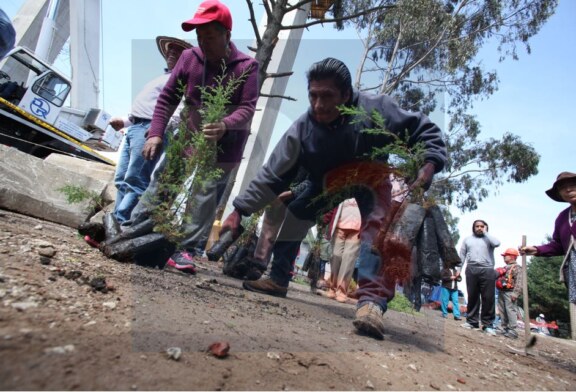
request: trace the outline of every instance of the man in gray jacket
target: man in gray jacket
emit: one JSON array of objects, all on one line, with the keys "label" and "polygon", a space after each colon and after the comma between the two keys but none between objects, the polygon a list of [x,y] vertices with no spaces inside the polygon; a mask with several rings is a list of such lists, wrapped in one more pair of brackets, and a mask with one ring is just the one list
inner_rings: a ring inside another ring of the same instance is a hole
[{"label": "man in gray jacket", "polygon": [[[400,136],[409,135],[409,145],[421,144],[424,148],[424,163],[411,187],[420,186],[427,190],[435,173],[443,169],[446,159],[446,149],[440,129],[422,114],[404,111],[388,96],[367,94],[353,89],[349,70],[339,59],[327,58],[312,65],[307,74],[310,109],[293,123],[279,142],[265,165],[261,168],[246,190],[233,201],[235,209],[224,221],[222,233],[231,229],[236,236],[242,216],[248,216],[262,209],[290,185],[300,166],[308,171],[310,183],[304,195],[291,202],[273,250],[274,257],[269,278],[243,282],[244,289],[285,298],[295,258],[301,242],[318,215],[350,196],[331,194],[329,183],[333,184],[343,180],[347,186],[346,176],[355,171],[354,165],[370,163],[373,150],[390,144],[389,136],[362,131],[377,127],[370,118],[359,119],[340,113],[339,106],[345,105],[362,109],[367,113],[378,112],[385,120],[386,129]],[[388,301],[393,298],[395,279],[379,272],[383,270],[381,256],[372,248],[391,204],[391,186],[386,165],[373,163],[371,167],[376,168],[377,183],[370,186],[354,186],[352,191],[361,212],[362,222],[360,237],[358,306],[354,325],[359,332],[380,339],[384,336],[383,314],[386,310]]]}]

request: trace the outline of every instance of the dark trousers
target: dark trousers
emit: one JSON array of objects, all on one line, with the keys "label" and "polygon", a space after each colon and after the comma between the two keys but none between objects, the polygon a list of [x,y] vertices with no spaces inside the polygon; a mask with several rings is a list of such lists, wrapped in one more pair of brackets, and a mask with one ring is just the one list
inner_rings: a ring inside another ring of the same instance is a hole
[{"label": "dark trousers", "polygon": [[[388,303],[394,296],[395,279],[379,272],[383,269],[381,256],[371,247],[376,240],[383,221],[390,208],[391,200],[391,183],[387,180],[383,180],[376,189],[372,188],[359,187],[352,192],[357,202],[362,219],[360,252],[359,257],[358,280],[359,288],[357,292],[359,297],[359,305],[365,302],[375,302],[385,311]],[[288,205],[286,216],[273,249],[274,257],[271,268],[270,277],[277,283],[283,286],[288,286],[292,269],[292,262],[296,257],[301,242],[304,238],[309,228],[314,225],[317,214],[325,210],[328,203],[322,196],[322,184],[312,182],[306,191]],[[344,195],[337,197],[333,196],[332,202],[337,204],[345,199]]]},{"label": "dark trousers", "polygon": [[467,266],[466,271],[466,281],[468,297],[467,314],[467,322],[472,325],[479,326],[479,320],[482,327],[492,327],[495,317],[495,274],[494,269],[486,267]]}]

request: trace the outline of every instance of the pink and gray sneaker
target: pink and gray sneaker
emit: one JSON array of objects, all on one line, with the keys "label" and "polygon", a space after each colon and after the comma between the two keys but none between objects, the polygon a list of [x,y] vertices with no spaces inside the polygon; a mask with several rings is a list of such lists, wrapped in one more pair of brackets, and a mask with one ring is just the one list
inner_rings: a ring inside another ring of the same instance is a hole
[{"label": "pink and gray sneaker", "polygon": [[183,274],[196,274],[196,267],[193,256],[187,252],[183,251],[174,253],[168,260],[164,268],[165,271],[178,273]]}]

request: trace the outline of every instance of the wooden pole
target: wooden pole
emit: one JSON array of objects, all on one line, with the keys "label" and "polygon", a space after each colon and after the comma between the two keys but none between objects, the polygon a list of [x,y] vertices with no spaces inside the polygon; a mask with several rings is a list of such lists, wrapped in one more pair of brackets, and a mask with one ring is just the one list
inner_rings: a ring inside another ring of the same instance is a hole
[{"label": "wooden pole", "polygon": [[[522,282],[523,296],[524,321],[525,327],[525,353],[528,354],[528,350],[530,345],[531,334],[529,312],[528,288],[527,269],[527,258],[525,252],[522,256],[522,274],[523,278]],[[522,248],[526,248],[527,240],[526,235],[522,235]]]}]

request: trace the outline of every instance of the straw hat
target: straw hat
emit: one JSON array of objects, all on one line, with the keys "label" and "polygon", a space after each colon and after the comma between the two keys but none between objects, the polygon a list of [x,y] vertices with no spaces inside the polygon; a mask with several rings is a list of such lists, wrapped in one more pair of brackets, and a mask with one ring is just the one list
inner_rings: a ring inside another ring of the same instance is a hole
[{"label": "straw hat", "polygon": [[192,45],[185,41],[181,40],[177,38],[165,36],[157,36],[156,40],[158,48],[162,56],[167,60],[168,51],[171,45],[175,45],[183,50],[188,49],[192,47]]}]

